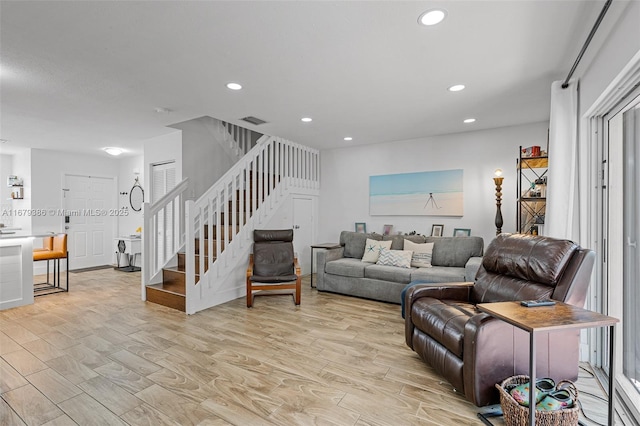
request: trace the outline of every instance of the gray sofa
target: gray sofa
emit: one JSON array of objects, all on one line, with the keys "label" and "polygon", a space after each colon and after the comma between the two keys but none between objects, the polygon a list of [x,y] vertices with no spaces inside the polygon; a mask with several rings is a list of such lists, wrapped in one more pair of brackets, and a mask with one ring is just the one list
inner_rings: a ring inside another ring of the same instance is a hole
[{"label": "gray sofa", "polygon": [[[340,236],[340,248],[317,251],[317,272],[316,281],[318,290],[343,294],[400,304],[400,295],[405,286],[413,281],[432,282],[436,283],[473,281],[482,261],[484,243],[482,237],[426,237],[418,235],[405,235],[383,236],[375,233],[369,234],[343,231]],[[379,265],[362,261],[367,238],[378,240],[392,240],[391,250],[403,250],[405,238],[417,244],[434,242],[431,268],[407,268]]]}]

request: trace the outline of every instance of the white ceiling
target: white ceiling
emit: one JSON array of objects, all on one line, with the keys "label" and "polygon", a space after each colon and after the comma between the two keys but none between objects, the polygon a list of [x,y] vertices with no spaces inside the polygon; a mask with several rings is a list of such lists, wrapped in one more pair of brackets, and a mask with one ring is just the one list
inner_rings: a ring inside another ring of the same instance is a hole
[{"label": "white ceiling", "polygon": [[[0,2],[1,104],[0,138],[9,140],[0,148],[30,147],[94,153],[106,146],[126,147],[130,154],[141,154],[143,140],[173,131],[164,126],[205,115],[237,123],[248,114],[266,120],[268,124],[247,127],[321,149],[348,145],[376,143],[549,120],[550,82],[565,78],[604,1],[472,1],[215,1],[107,2],[82,1]],[[417,19],[423,10],[443,6],[448,12],[447,20],[435,27],[418,26]],[[239,81],[245,88],[235,93],[224,86],[229,81]],[[447,92],[447,86],[462,82],[468,89],[457,93]],[[172,110],[167,114],[154,112],[158,106]],[[475,124],[462,124],[467,117],[478,118]],[[303,116],[313,117],[313,123],[301,123]],[[353,142],[342,141],[344,136],[353,136]]]}]

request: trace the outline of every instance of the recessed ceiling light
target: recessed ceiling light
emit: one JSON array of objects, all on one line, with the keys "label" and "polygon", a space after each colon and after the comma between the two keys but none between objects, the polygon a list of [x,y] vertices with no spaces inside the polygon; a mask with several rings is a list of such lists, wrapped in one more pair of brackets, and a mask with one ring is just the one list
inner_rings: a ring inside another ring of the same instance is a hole
[{"label": "recessed ceiling light", "polygon": [[303,117],[305,118],[301,118],[301,121],[306,122],[312,122],[312,118],[308,117]]},{"label": "recessed ceiling light", "polygon": [[431,9],[421,14],[417,22],[422,25],[429,26],[435,25],[439,23],[444,20],[447,14],[444,9]]},{"label": "recessed ceiling light", "polygon": [[113,156],[117,156],[123,153],[124,152],[123,149],[114,147],[108,147],[103,149],[105,152]]},{"label": "recessed ceiling light", "polygon": [[476,119],[474,118],[468,118],[463,121],[463,122],[469,124],[467,123],[472,123],[476,121]]},{"label": "recessed ceiling light", "polygon": [[238,84],[240,83],[231,82],[227,84],[226,87],[231,90],[240,90],[242,89],[242,85]]},{"label": "recessed ceiling light", "polygon": [[465,85],[461,84],[455,84],[457,85],[450,86],[448,89],[449,91],[454,92],[460,91],[464,89],[465,89]]},{"label": "recessed ceiling light", "polygon": [[351,141],[354,139],[351,137],[344,137],[344,140],[347,141]]}]

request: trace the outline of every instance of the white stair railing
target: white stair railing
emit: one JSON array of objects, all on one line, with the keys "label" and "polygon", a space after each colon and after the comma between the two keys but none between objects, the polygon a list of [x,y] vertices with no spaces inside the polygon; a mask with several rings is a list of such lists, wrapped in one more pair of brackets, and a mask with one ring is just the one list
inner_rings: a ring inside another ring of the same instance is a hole
[{"label": "white stair railing", "polygon": [[252,149],[251,142],[251,131],[248,129],[228,122],[220,121],[221,124],[224,130],[224,134],[225,140],[229,143],[229,147],[239,156],[243,156]]},{"label": "white stair railing", "polygon": [[154,204],[144,203],[143,208],[143,226],[142,231],[143,247],[142,254],[143,258],[142,267],[142,300],[146,299],[145,285],[160,281],[158,277],[162,270],[184,244],[185,240],[185,226],[184,217],[185,195],[188,185],[188,178],[182,181]]},{"label": "white stair railing", "polygon": [[[216,285],[216,281],[223,277],[241,261],[247,262],[243,255],[233,257],[235,252],[242,253],[237,247],[250,244],[251,234],[256,225],[273,213],[285,196],[297,189],[315,190],[319,189],[319,151],[280,138],[263,136],[254,147],[197,201],[187,201],[185,211],[186,291],[186,313],[191,314],[216,304],[210,290]],[[200,255],[199,268],[195,269],[196,238]],[[196,274],[200,276],[196,285]],[[208,257],[204,258],[203,253],[208,253]]]}]

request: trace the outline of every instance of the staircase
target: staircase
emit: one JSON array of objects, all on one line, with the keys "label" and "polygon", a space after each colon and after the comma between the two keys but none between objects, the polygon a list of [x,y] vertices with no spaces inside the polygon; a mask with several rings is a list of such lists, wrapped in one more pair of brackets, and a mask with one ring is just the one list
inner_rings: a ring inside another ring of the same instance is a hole
[{"label": "staircase", "polygon": [[319,185],[319,155],[317,151],[279,138],[263,136],[253,148],[197,201],[183,200],[187,184],[186,179],[154,205],[145,207],[143,234],[143,300],[163,305],[191,314],[215,305],[244,295],[244,277],[243,273],[251,246],[253,229],[267,222],[292,192],[317,193]]}]

